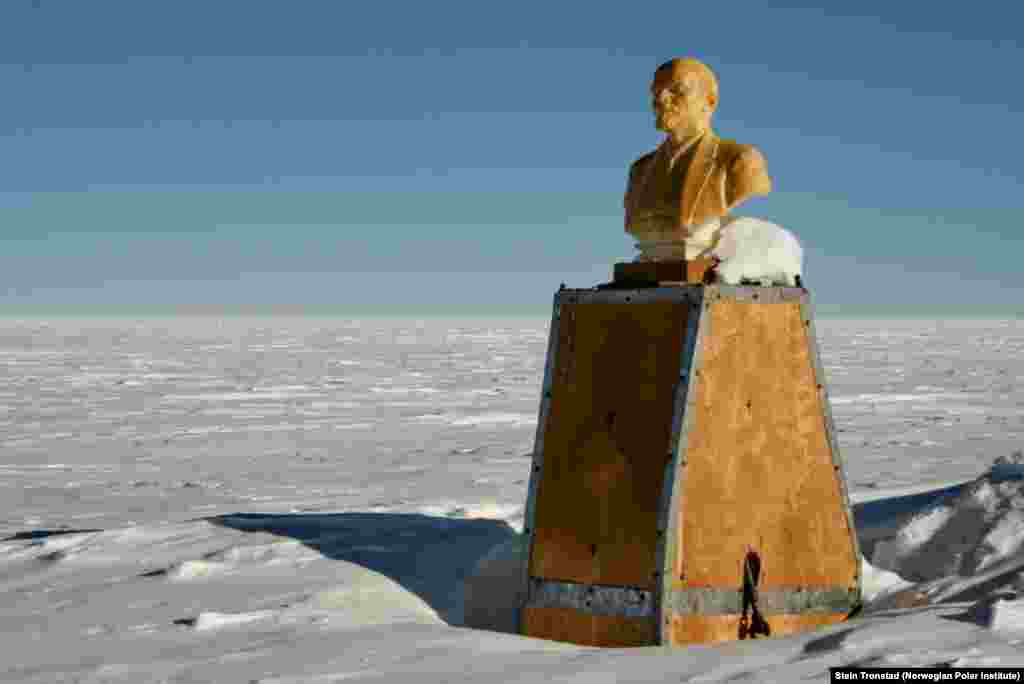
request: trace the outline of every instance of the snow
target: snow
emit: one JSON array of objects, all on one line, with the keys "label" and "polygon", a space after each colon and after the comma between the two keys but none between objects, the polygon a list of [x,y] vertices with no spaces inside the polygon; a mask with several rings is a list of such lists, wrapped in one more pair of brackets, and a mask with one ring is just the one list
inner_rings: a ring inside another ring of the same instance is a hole
[{"label": "snow", "polygon": [[920,511],[904,524],[891,539],[876,543],[872,560],[875,565],[895,572],[906,578],[921,582],[957,575],[964,576],[976,575],[1015,558],[1024,546],[1024,480],[1019,476],[1009,480],[1000,460],[986,473],[951,496]]},{"label": "snow", "polygon": [[1024,323],[1019,321],[817,320],[860,542],[866,607],[860,618],[793,637],[684,648],[592,649],[513,635],[523,564],[522,524],[546,345],[547,319],[368,320],[278,318],[0,319],[0,371],[4,374],[0,435],[0,682],[46,682],[505,682],[824,681],[833,666],[1024,666],[1024,414]]},{"label": "snow", "polygon": [[796,237],[783,227],[762,219],[751,217],[731,217],[723,222],[718,242],[710,253],[720,261],[716,270],[723,282],[732,285],[746,281],[793,286],[797,285],[796,278],[802,275],[803,250]]}]

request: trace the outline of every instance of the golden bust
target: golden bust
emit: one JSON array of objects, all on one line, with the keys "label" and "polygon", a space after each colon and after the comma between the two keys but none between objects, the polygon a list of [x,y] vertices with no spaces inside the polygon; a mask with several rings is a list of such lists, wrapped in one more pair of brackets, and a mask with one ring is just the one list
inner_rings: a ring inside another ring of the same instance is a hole
[{"label": "golden bust", "polygon": [[637,159],[631,166],[625,200],[625,230],[636,238],[641,260],[693,259],[709,252],[716,244],[722,222],[732,209],[750,197],[769,193],[772,185],[764,158],[756,148],[719,138],[711,128],[711,119],[718,103],[718,82],[710,68],[693,58],[671,60],[657,68],[651,87],[652,104],[658,129],[667,133],[666,139],[656,150]]}]

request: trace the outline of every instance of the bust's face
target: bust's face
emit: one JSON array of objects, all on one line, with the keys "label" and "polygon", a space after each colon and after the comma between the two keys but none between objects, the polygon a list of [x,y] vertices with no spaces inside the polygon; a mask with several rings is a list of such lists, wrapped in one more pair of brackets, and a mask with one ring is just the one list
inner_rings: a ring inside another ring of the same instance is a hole
[{"label": "bust's face", "polygon": [[667,78],[656,78],[651,87],[652,107],[655,114],[657,129],[669,133],[673,132],[684,137],[699,134],[707,128],[710,118],[708,110],[709,104],[699,77],[693,73]]}]

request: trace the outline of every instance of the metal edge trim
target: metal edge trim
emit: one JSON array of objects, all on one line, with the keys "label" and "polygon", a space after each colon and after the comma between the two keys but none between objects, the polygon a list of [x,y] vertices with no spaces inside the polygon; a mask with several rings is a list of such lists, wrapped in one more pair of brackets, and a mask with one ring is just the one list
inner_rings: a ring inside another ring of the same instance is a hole
[{"label": "metal edge trim", "polygon": [[806,292],[803,288],[777,286],[767,287],[727,285],[680,284],[670,286],[604,289],[567,289],[562,291],[567,295],[574,297],[580,303],[590,304],[605,303],[644,303],[660,301],[671,301],[696,300],[709,297],[713,299],[727,299],[740,302],[775,303],[798,302],[805,298]]},{"label": "metal edge trim", "polygon": [[529,608],[567,608],[586,614],[644,619],[654,619],[654,591],[634,587],[588,584],[530,578],[530,600],[528,604]]},{"label": "metal edge trim", "polygon": [[801,301],[807,293],[802,288],[790,287],[766,287],[727,285],[711,285],[708,289],[712,291],[713,298],[720,299],[727,299],[740,302],[751,303],[767,303],[772,304]]},{"label": "metal edge trim", "polygon": [[554,294],[543,382],[538,412],[538,421],[533,452],[526,505],[524,512],[524,525],[523,529],[525,557],[520,586],[522,590],[523,604],[519,606],[516,617],[516,632],[521,634],[523,627],[523,610],[529,602],[530,578],[530,571],[533,549],[537,497],[542,474],[544,455],[543,451],[544,433],[551,406],[551,394],[559,336],[559,324],[561,316],[562,297],[566,290],[561,288]]},{"label": "metal edge trim", "polygon": [[853,515],[845,472],[845,465],[840,451],[829,399],[826,378],[819,351],[813,313],[809,293],[800,299],[800,314],[812,363],[827,440],[830,448],[834,472],[838,480],[843,503],[845,516],[857,566],[855,573],[857,599],[860,600],[862,591],[861,562],[861,553]]},{"label": "metal edge trim", "polygon": [[670,625],[666,624],[667,614],[664,609],[664,600],[671,595],[674,570],[680,549],[680,521],[678,513],[685,481],[686,454],[689,434],[693,427],[693,413],[691,409],[695,401],[701,349],[707,326],[705,315],[705,288],[699,288],[691,298],[682,350],[669,448],[671,457],[667,462],[659,507],[658,528],[660,534],[656,551],[656,571],[661,575],[656,578],[655,617],[658,621],[657,630],[659,644],[668,644],[670,637]]},{"label": "metal edge trim", "polygon": [[[656,592],[637,587],[601,585],[531,578],[529,608],[555,608],[570,609],[586,615],[609,616],[642,619],[656,619]],[[859,591],[843,586],[799,587],[766,589],[758,592],[758,609],[764,615],[788,615],[848,613],[859,601]],[[668,608],[667,614],[673,616],[707,616],[740,615],[743,609],[743,590],[718,587],[693,587],[669,592],[661,604]]]},{"label": "metal edge trim", "polygon": [[[758,591],[758,608],[762,615],[784,614],[789,615],[829,613],[848,613],[859,602],[859,591],[842,586],[804,587],[766,589]],[[672,615],[684,616],[703,615],[739,615],[742,611],[742,590],[717,587],[701,587],[671,591],[666,601]]]},{"label": "metal edge trim", "polygon": [[639,304],[657,302],[673,302],[692,301],[701,297],[704,286],[700,285],[681,285],[669,287],[652,287],[629,289],[578,289],[565,291],[577,299],[578,303],[585,304],[618,303],[635,303]]}]

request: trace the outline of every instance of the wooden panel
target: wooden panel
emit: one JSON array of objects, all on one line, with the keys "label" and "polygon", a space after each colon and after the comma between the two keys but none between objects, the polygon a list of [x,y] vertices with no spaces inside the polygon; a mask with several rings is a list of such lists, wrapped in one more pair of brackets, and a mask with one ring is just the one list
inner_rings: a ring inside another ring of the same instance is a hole
[{"label": "wooden panel", "polygon": [[[734,641],[739,639],[739,615],[689,615],[685,616],[673,615],[668,633],[668,645],[677,645]],[[796,615],[769,615],[764,617],[770,627],[772,638],[798,633],[831,624],[842,622],[846,616],[842,613],[809,613]]]},{"label": "wooden panel", "polygon": [[674,399],[688,312],[687,302],[655,302],[645,303],[563,303],[549,415],[544,434],[543,469],[537,492],[530,576],[566,581],[653,589],[656,560],[658,505],[668,455]]},{"label": "wooden panel", "polygon": [[565,608],[532,608],[528,607],[523,610],[522,633],[527,636],[590,646],[617,647],[647,646],[656,644],[655,618],[632,618],[617,616],[592,615]]},{"label": "wooden panel", "polygon": [[770,304],[723,299],[714,303],[704,316],[703,347],[698,358],[696,396],[686,454],[687,466],[681,506],[674,584],[678,587],[741,587],[742,561],[749,544],[762,559],[761,588],[856,586],[857,563],[839,484],[834,468],[808,342],[798,302]]}]

